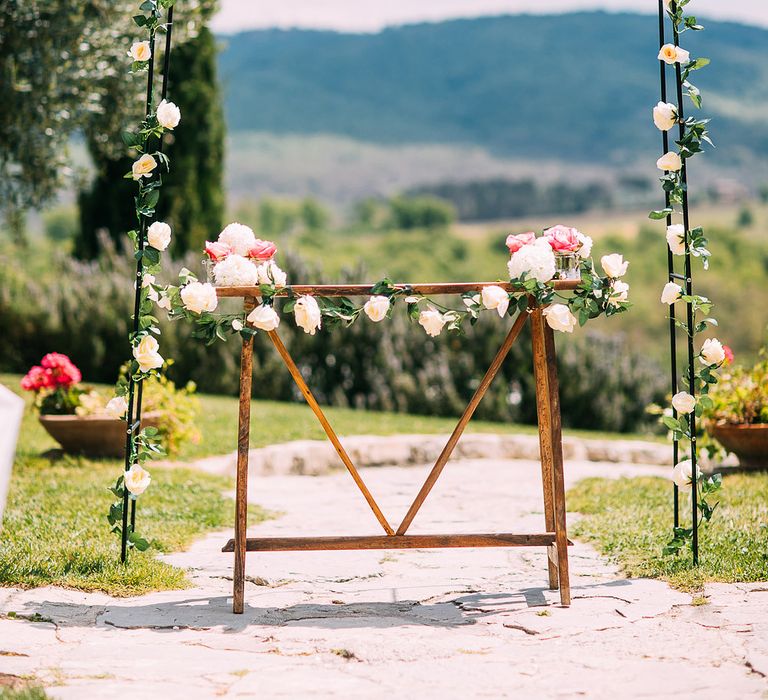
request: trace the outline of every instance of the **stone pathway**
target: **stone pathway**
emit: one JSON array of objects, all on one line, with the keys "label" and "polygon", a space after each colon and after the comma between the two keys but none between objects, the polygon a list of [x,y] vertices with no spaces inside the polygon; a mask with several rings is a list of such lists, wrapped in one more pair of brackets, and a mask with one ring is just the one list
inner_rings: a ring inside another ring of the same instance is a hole
[{"label": "stone pathway", "polygon": [[[245,615],[231,615],[231,556],[218,551],[232,533],[214,534],[167,560],[190,570],[194,588],[127,599],[48,588],[25,591],[0,588],[0,610],[45,620],[0,619],[0,672],[38,677],[56,698],[212,698],[383,697],[460,698],[476,697],[555,698],[767,698],[768,694],[768,585],[709,586],[709,605],[691,606],[691,597],[652,580],[625,580],[589,546],[577,542],[570,552],[574,600],[571,608],[559,607],[557,593],[546,590],[545,553],[538,549],[249,554]],[[539,465],[525,460],[465,460],[451,463],[414,523],[412,532],[540,531],[542,521]],[[374,534],[378,525],[346,473],[321,476],[276,476],[251,479],[250,499],[283,514],[253,529],[260,535]],[[403,514],[428,470],[424,467],[363,469],[364,478],[393,523]],[[668,473],[667,468],[572,461],[565,466],[569,484],[584,477]]]}]

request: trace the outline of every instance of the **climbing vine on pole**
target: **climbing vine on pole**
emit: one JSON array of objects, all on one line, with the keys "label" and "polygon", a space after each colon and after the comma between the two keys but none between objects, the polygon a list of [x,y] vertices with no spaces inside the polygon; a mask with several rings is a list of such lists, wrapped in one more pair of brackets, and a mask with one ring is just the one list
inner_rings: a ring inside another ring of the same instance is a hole
[{"label": "climbing vine on pole", "polygon": [[[158,373],[164,362],[159,350],[159,330],[152,303],[163,304],[154,285],[154,273],[159,270],[160,254],[167,249],[171,239],[171,229],[168,224],[155,220],[155,212],[162,188],[162,173],[170,170],[169,158],[163,153],[163,134],[178,125],[181,116],[178,107],[167,99],[174,0],[144,0],[132,20],[147,37],[133,43],[127,52],[132,74],[146,74],[146,101],[145,116],[135,129],[123,132],[122,140],[135,159],[130,172],[124,176],[135,181],[137,190],[134,200],[137,227],[127,233],[133,243],[136,263],[134,308],[132,329],[129,335],[132,356],[127,377],[119,380],[111,403],[115,413],[123,413],[127,424],[124,472],[110,489],[116,498],[107,515],[113,532],[121,536],[121,560],[125,562],[129,548],[145,550],[149,544],[136,530],[136,500],[150,484],[151,478],[144,466],[148,460],[163,453],[155,427],[141,427],[143,381]],[[165,35],[164,61],[162,66],[160,102],[155,94],[156,52],[159,44],[158,35]]]},{"label": "climbing vine on pole", "polygon": [[[701,474],[697,441],[697,419],[713,403],[708,395],[710,387],[717,382],[717,371],[725,361],[726,353],[719,340],[709,337],[696,349],[698,337],[718,322],[710,316],[712,301],[694,293],[691,258],[700,258],[706,271],[711,253],[702,227],[691,227],[688,191],[688,164],[691,158],[702,152],[704,144],[712,145],[708,131],[708,119],[686,115],[685,97],[697,110],[702,108],[702,93],[691,81],[691,75],[709,64],[709,59],[701,57],[693,58],[682,45],[681,38],[687,31],[699,31],[703,29],[694,16],[686,15],[684,9],[692,0],[659,0],[659,48],[661,100],[653,110],[654,123],[662,133],[663,154],[656,164],[664,174],[660,179],[665,196],[665,209],[651,212],[650,219],[667,221],[668,280],[662,292],[661,302],[669,306],[672,404],[662,421],[670,431],[673,443],[674,520],[673,537],[663,550],[668,554],[684,553],[690,545],[694,565],[699,561],[698,526],[710,520],[717,505],[709,503],[709,497],[721,487],[720,476],[706,477]],[[679,507],[680,489],[690,490],[691,516],[690,527],[681,526]],[[686,337],[686,366],[682,376],[678,375],[677,354],[677,337],[680,332]],[[670,102],[667,91],[669,68],[674,71],[675,102]],[[677,126],[676,148],[671,148],[670,137]],[[685,316],[676,315],[677,304],[685,306]],[[676,270],[678,257],[682,258],[682,272]],[[667,34],[667,25],[671,25],[671,42]]]}]

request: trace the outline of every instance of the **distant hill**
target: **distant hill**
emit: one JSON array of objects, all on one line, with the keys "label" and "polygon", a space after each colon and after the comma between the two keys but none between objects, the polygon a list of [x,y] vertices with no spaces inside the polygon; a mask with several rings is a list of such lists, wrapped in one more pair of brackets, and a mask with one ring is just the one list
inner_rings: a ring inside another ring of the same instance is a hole
[{"label": "distant hill", "polygon": [[[650,110],[658,99],[657,30],[653,17],[639,15],[586,12],[561,15],[481,18],[391,28],[373,36],[299,30],[253,31],[222,38],[220,73],[225,86],[227,119],[231,131],[257,131],[284,134],[337,134],[379,144],[448,143],[480,146],[501,157],[538,158],[625,165],[659,150],[659,139],[650,119]],[[705,93],[705,113],[717,119],[712,130],[719,148],[716,157],[720,163],[745,165],[768,153],[768,30],[712,21],[705,32],[684,34],[685,46],[712,59],[712,66],[696,76]]]}]

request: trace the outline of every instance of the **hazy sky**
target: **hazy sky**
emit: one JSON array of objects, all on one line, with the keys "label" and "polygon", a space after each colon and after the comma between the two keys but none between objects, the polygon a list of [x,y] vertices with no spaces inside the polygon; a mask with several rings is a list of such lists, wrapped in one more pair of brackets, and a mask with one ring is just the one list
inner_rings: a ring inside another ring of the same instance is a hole
[{"label": "hazy sky", "polygon": [[[274,26],[289,27],[293,26],[327,28],[351,31],[375,31],[386,25],[467,16],[523,12],[541,13],[580,9],[629,10],[643,12],[654,12],[658,4],[653,0],[222,0],[222,8],[213,23],[215,30],[222,32],[235,32],[250,28]],[[688,8],[691,14],[768,26],[768,0],[692,0]]]}]

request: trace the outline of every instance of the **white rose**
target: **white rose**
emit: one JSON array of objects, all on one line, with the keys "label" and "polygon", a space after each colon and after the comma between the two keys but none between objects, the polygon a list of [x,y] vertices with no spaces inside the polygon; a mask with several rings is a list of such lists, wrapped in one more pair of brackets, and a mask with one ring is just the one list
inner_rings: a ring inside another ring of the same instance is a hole
[{"label": "white rose", "polygon": [[157,221],[150,225],[147,234],[148,244],[159,251],[165,251],[171,240],[171,226],[164,222]]},{"label": "white rose", "polygon": [[246,258],[240,255],[229,255],[229,256],[220,262],[216,263],[213,269],[213,275],[216,284],[220,286],[255,286],[258,282],[258,267]]},{"label": "white rose", "polygon": [[418,320],[419,324],[423,327],[428,335],[432,337],[438,337],[447,321],[447,320],[438,310],[430,306],[428,309],[421,311]]},{"label": "white rose", "polygon": [[150,474],[138,464],[133,464],[129,470],[124,475],[124,483],[126,488],[132,495],[137,496],[143,493],[149,487],[151,480]]},{"label": "white rose", "polygon": [[267,332],[274,331],[279,325],[280,319],[273,307],[265,304],[261,304],[253,309],[247,317],[247,321],[256,328]]},{"label": "white rose", "polygon": [[590,257],[593,245],[593,241],[592,238],[578,231],[577,232],[577,239],[581,242],[581,246],[577,252],[581,259],[586,259]]},{"label": "white rose", "polygon": [[677,122],[677,108],[674,104],[662,102],[661,101],[653,108],[653,117],[654,123],[659,130],[664,131],[669,131]]},{"label": "white rose", "polygon": [[682,169],[682,161],[680,155],[675,152],[668,152],[657,160],[657,168],[663,171],[676,172]]},{"label": "white rose", "polygon": [[687,392],[677,392],[672,399],[672,406],[679,414],[688,414],[695,410],[696,404],[696,398]]},{"label": "white rose", "polygon": [[669,65],[671,65],[677,62],[683,65],[688,63],[690,59],[690,55],[688,51],[670,44],[666,44],[659,50],[658,59],[663,61]]},{"label": "white rose", "polygon": [[390,307],[390,299],[385,296],[372,296],[364,305],[363,310],[370,320],[374,322],[381,322],[386,316]]},{"label": "white rose", "polygon": [[218,304],[218,299],[215,288],[210,283],[191,282],[184,286],[180,291],[180,297],[185,308],[189,311],[196,313],[211,312],[215,310]]},{"label": "white rose", "polygon": [[502,287],[495,285],[491,285],[483,288],[481,292],[482,302],[486,309],[493,310],[495,309],[501,318],[505,316],[510,302],[509,295]]},{"label": "white rose", "polygon": [[157,162],[153,156],[149,154],[144,154],[132,164],[132,176],[134,180],[138,180],[142,177],[151,177],[151,173],[157,166]]},{"label": "white rose", "polygon": [[181,116],[180,110],[175,103],[162,100],[157,108],[156,115],[158,122],[163,128],[171,130],[175,128],[179,124]]},{"label": "white rose", "polygon": [[615,280],[610,290],[608,300],[608,304],[615,306],[622,302],[626,302],[628,298],[628,294],[630,287],[628,284],[620,280]]},{"label": "white rose", "polygon": [[124,396],[115,396],[106,405],[105,410],[107,414],[116,419],[122,419],[125,415],[128,408],[128,404]]},{"label": "white rose", "polygon": [[622,254],[612,254],[601,257],[601,264],[607,276],[611,278],[619,278],[626,274],[629,262],[624,260]]},{"label": "white rose", "polygon": [[148,61],[151,57],[151,49],[149,41],[134,42],[127,54],[135,61],[143,62]]},{"label": "white rose", "polygon": [[243,324],[241,320],[239,319],[234,319],[231,324],[232,328],[234,331],[239,332],[243,329]]},{"label": "white rose", "polygon": [[661,302],[670,305],[674,304],[680,297],[682,293],[682,287],[674,282],[668,282],[663,289],[661,297]]},{"label": "white rose", "polygon": [[236,222],[227,225],[218,237],[218,242],[227,244],[234,253],[240,256],[247,257],[250,250],[255,244],[256,240],[253,230],[247,226]]},{"label": "white rose", "polygon": [[684,255],[686,250],[685,239],[685,227],[681,224],[674,224],[667,227],[666,239],[670,250],[674,255]]},{"label": "white rose", "polygon": [[700,353],[700,360],[702,364],[711,366],[716,365],[720,365],[725,359],[725,352],[720,341],[714,338],[711,338],[704,341]]},{"label": "white rose", "polygon": [[554,330],[568,333],[572,333],[577,323],[577,319],[571,312],[567,305],[561,304],[555,304],[545,308],[542,312],[549,326]]},{"label": "white rose", "polygon": [[317,301],[311,296],[306,295],[299,298],[294,307],[294,312],[296,324],[309,334],[314,335],[317,329],[321,328],[321,323],[322,315]]},{"label": "white rose", "polygon": [[[678,487],[683,488],[688,487],[691,485],[693,477],[693,467],[692,460],[688,459],[680,462],[674,467],[672,475],[672,480]],[[698,467],[697,469],[697,477],[698,475]]]},{"label": "white rose", "polygon": [[287,274],[271,261],[260,264],[257,269],[258,273],[258,283],[261,284],[270,285],[274,284],[275,287],[285,287],[287,283]]},{"label": "white rose", "polygon": [[539,238],[534,243],[523,246],[511,256],[508,266],[510,279],[518,279],[526,272],[529,278],[533,278],[543,283],[550,281],[556,273],[555,255],[547,239]]},{"label": "white rose", "polygon": [[133,349],[133,355],[139,365],[140,371],[147,372],[156,368],[162,367],[164,361],[162,357],[159,353],[159,342],[153,337],[148,335],[143,337],[139,343]]}]

